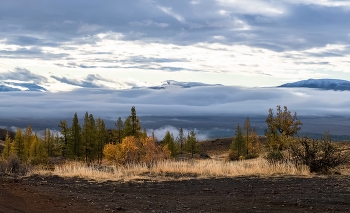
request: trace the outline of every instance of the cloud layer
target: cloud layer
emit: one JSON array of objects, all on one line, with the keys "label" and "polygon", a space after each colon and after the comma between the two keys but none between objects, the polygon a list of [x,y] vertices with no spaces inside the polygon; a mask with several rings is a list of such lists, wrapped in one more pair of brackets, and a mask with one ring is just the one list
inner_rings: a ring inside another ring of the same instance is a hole
[{"label": "cloud layer", "polygon": [[275,108],[276,105],[288,106],[291,111],[296,111],[300,115],[316,116],[321,115],[350,115],[348,108],[350,104],[350,92],[328,91],[323,91],[310,89],[294,88],[290,89],[282,88],[247,88],[216,86],[210,87],[178,88],[161,90],[143,89],[118,90],[100,89],[78,89],[71,92],[46,93],[28,92],[22,92],[0,93],[1,100],[6,100],[1,105],[1,118],[63,118],[70,117],[77,111],[81,116],[87,111],[99,117],[115,120],[120,116],[125,116],[129,114],[131,106],[135,106],[140,116],[190,116],[213,115],[244,115],[242,116],[266,115],[269,108]]},{"label": "cloud layer", "polygon": [[259,86],[266,85],[276,85],[301,79],[327,77],[343,78],[349,80],[350,33],[348,29],[350,8],[348,1],[332,0],[315,1],[287,0],[277,1],[265,0],[247,0],[243,1],[225,0],[211,0],[181,1],[160,0],[112,1],[100,2],[89,0],[66,1],[58,3],[52,0],[36,0],[29,2],[22,0],[15,0],[8,2],[3,2],[0,11],[0,73],[7,72],[17,67],[23,68],[46,77],[55,76],[56,80],[68,82],[79,85],[96,86],[97,82],[91,85],[87,85],[84,79],[78,79],[84,71],[84,76],[97,74],[101,72],[109,73],[107,79],[111,76],[136,79],[136,81],[159,81],[170,79],[185,81],[189,78],[208,83],[219,83],[227,85]]}]

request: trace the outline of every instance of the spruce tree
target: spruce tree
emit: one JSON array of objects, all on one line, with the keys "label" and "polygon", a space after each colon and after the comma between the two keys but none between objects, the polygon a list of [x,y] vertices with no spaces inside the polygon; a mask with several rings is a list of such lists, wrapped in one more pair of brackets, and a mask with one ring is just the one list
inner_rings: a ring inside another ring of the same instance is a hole
[{"label": "spruce tree", "polygon": [[96,137],[97,157],[98,163],[100,163],[101,165],[102,161],[104,145],[107,144],[108,140],[108,134],[105,125],[104,121],[100,118],[97,119],[96,132]]},{"label": "spruce tree", "polygon": [[193,159],[193,155],[198,152],[198,142],[196,138],[196,134],[192,129],[188,134],[186,145],[187,149],[187,150],[191,155]]},{"label": "spruce tree", "polygon": [[90,161],[90,162],[94,160],[95,143],[95,139],[96,135],[95,136],[96,128],[95,121],[93,115],[91,114],[89,115],[87,111],[84,118],[84,124],[82,130],[82,142],[84,150],[85,158],[85,160],[86,162]]},{"label": "spruce tree", "polygon": [[70,129],[70,136],[68,142],[68,153],[69,153],[71,158],[75,158],[80,160],[82,157],[82,152],[81,131],[81,126],[80,126],[77,113],[75,113],[74,116],[72,124],[72,126]]}]

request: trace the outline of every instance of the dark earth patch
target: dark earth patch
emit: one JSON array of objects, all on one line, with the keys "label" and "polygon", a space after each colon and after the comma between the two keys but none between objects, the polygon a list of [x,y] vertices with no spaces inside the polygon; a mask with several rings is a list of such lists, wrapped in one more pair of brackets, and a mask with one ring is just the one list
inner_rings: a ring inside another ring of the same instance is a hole
[{"label": "dark earth patch", "polygon": [[0,213],[25,212],[350,212],[350,176],[318,176],[310,178],[296,177],[273,177],[269,178],[251,177],[212,179],[195,179],[191,180],[158,182],[154,181],[124,182],[105,182],[101,183],[75,178],[66,179],[57,176],[41,177],[36,175],[31,177],[17,178],[5,176],[0,177]]}]

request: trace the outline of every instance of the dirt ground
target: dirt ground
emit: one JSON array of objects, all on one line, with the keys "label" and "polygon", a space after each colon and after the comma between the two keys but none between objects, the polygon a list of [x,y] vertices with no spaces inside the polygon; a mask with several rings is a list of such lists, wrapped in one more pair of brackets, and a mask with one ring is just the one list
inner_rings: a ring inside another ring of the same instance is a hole
[{"label": "dirt ground", "polygon": [[99,183],[92,181],[74,178],[67,179],[56,176],[43,177],[35,176],[20,178],[5,176],[0,177],[0,213],[9,213],[26,212],[30,213],[41,212],[350,212],[350,176],[339,175],[337,176],[318,176],[309,178],[297,177],[274,177],[270,178],[248,177],[213,179],[199,179],[176,181],[155,182],[151,181],[123,182],[107,182]]}]

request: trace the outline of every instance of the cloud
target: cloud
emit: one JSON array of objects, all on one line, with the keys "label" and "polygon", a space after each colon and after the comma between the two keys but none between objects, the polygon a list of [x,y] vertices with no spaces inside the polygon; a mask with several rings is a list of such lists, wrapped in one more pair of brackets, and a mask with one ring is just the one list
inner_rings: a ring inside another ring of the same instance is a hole
[{"label": "cloud", "polygon": [[174,18],[180,22],[183,22],[181,23],[185,22],[185,19],[180,15],[175,12],[172,11],[172,8],[159,6],[158,7],[160,10]]},{"label": "cloud", "polygon": [[9,81],[7,80],[23,81],[36,83],[38,84],[47,83],[48,79],[46,77],[36,74],[35,74],[24,68],[20,68],[18,67],[13,71],[9,71],[0,73],[0,80],[4,80]]},{"label": "cloud", "polygon": [[95,24],[84,24],[82,25],[78,28],[77,33],[91,33],[99,30],[103,27]]}]

